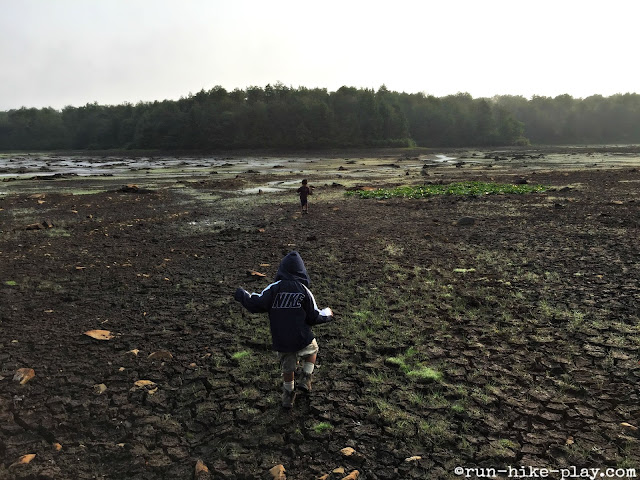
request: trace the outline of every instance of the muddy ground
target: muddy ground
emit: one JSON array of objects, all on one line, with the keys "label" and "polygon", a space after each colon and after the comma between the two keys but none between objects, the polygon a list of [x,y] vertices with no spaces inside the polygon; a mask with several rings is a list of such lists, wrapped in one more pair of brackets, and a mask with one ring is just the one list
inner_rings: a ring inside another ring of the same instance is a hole
[{"label": "muddy ground", "polygon": [[[524,158],[502,152],[468,152],[447,163],[395,152],[378,158],[365,155],[301,162],[294,170],[269,164],[269,170],[235,171],[230,166],[179,175],[154,173],[93,177],[20,178],[0,183],[0,479],[192,479],[199,459],[209,469],[197,478],[234,479],[272,478],[269,469],[283,464],[288,479],[342,478],[357,469],[360,479],[462,479],[455,467],[619,468],[617,478],[632,478],[628,469],[640,469],[640,364],[639,162],[637,156],[597,150],[559,153]],[[281,257],[293,248],[302,253],[319,307],[332,306],[337,321],[314,328],[321,348],[313,393],[299,396],[291,413],[280,409],[280,372],[270,342],[266,316],[246,313],[231,297],[237,285],[258,292],[272,281]],[[463,180],[525,182],[550,186],[546,193],[374,200],[345,195],[354,185],[388,186]],[[300,216],[294,188],[303,175],[316,187],[308,215]],[[83,333],[93,329],[108,330],[113,338],[99,341]],[[34,377],[21,384],[18,369],[33,369]],[[459,224],[461,217],[473,217],[473,224]]]}]

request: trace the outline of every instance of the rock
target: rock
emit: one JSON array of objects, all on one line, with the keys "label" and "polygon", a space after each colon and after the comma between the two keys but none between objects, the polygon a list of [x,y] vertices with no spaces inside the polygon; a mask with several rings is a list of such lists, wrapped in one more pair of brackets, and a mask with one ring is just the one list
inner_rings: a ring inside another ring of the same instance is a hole
[{"label": "rock", "polygon": [[471,226],[475,224],[477,220],[473,217],[462,217],[456,222],[457,226]]},{"label": "rock", "polygon": [[107,386],[103,383],[99,384],[97,384],[93,385],[93,390],[96,395],[100,395],[106,391],[107,390]]},{"label": "rock", "polygon": [[153,360],[157,360],[162,361],[169,360],[173,358],[173,355],[168,351],[164,350],[160,350],[150,354],[147,359]]}]

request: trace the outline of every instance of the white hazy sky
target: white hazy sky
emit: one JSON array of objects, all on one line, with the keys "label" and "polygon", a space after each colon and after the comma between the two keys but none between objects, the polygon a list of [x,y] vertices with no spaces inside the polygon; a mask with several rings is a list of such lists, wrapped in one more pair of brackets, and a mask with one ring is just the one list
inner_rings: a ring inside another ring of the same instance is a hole
[{"label": "white hazy sky", "polygon": [[174,99],[219,85],[229,90],[280,82],[290,87],[326,88],[332,92],[344,85],[377,89],[384,83],[390,90],[443,96],[467,91],[474,97],[488,97],[498,94],[554,96],[567,93],[577,98],[639,91],[637,68],[637,0],[366,0],[317,1],[283,0],[0,0],[0,108],[80,106],[93,101],[103,104]]}]

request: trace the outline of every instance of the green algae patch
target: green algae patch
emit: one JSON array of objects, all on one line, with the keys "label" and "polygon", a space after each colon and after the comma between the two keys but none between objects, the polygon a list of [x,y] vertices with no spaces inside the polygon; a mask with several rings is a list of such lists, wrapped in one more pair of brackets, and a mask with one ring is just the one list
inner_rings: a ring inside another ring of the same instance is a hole
[{"label": "green algae patch", "polygon": [[451,195],[468,196],[491,195],[541,193],[546,191],[549,187],[542,185],[489,183],[481,182],[455,182],[444,185],[433,185],[403,186],[390,189],[383,188],[374,190],[359,190],[347,192],[348,195],[355,195],[361,198],[388,199],[389,198],[423,198],[438,195]]}]

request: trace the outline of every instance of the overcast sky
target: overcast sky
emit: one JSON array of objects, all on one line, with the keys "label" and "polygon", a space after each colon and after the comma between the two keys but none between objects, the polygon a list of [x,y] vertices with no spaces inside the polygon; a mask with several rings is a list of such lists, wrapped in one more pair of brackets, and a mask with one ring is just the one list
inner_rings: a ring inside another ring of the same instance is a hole
[{"label": "overcast sky", "polygon": [[377,89],[384,84],[391,90],[442,96],[466,91],[474,97],[490,97],[498,94],[555,96],[567,93],[577,98],[639,91],[637,68],[637,0],[386,0],[325,0],[321,1],[281,0],[0,0],[0,108],[80,106],[93,101],[103,104],[174,99],[219,85],[229,90],[278,83],[293,87],[326,88],[332,92],[344,85]]}]

